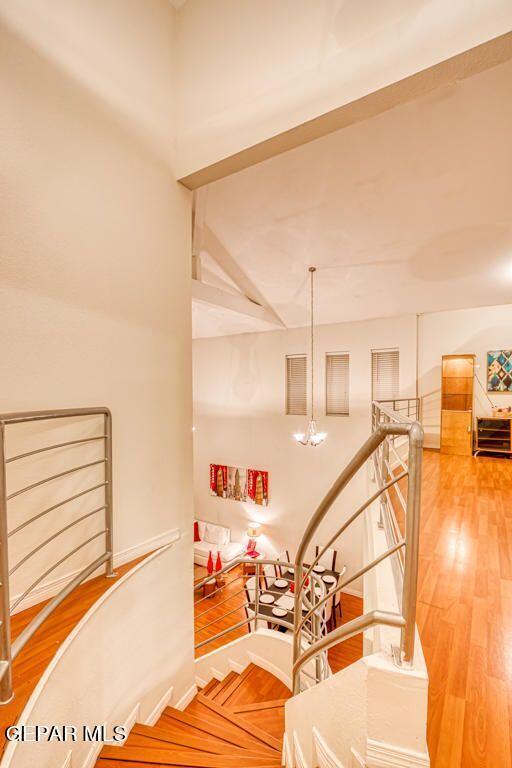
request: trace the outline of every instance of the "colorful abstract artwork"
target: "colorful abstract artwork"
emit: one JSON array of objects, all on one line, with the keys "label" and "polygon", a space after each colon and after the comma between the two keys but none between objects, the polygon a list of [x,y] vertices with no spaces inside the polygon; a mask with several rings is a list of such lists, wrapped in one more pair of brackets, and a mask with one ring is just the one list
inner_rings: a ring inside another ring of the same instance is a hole
[{"label": "colorful abstract artwork", "polygon": [[487,389],[491,392],[512,392],[512,350],[500,350],[496,351],[489,351],[487,354],[487,364],[488,368],[487,375]]},{"label": "colorful abstract artwork", "polygon": [[214,464],[210,464],[210,495],[217,496],[232,500],[252,503],[264,506],[268,506],[268,491],[269,481],[268,472],[264,471]]}]

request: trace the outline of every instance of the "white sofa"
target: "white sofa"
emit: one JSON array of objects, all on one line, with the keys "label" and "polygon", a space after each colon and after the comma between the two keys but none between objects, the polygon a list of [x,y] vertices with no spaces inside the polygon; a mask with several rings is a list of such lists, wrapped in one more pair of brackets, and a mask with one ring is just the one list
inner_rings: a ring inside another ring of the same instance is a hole
[{"label": "white sofa", "polygon": [[218,551],[221,557],[223,567],[236,558],[244,554],[246,550],[244,544],[231,541],[231,536],[230,529],[222,526],[205,521],[195,520],[198,523],[199,535],[202,541],[194,542],[194,563],[206,567],[208,560],[210,550],[215,563]]}]

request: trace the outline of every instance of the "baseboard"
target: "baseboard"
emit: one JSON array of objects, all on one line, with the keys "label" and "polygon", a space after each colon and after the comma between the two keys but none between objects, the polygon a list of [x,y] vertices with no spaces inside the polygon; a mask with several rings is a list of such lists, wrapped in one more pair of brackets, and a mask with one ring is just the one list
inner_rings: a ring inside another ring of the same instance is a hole
[{"label": "baseboard", "polygon": [[151,727],[156,724],[165,708],[168,706],[172,698],[173,692],[174,687],[172,685],[164,694],[147,717],[144,719],[143,724]]},{"label": "baseboard", "polygon": [[[103,742],[96,742],[92,744],[92,745],[84,761],[81,766],[81,768],[94,768],[99,757],[101,751],[104,745]],[[72,765],[72,763],[69,764]]]},{"label": "baseboard", "polygon": [[[179,540],[180,536],[179,529],[174,528],[152,538],[114,554],[114,567],[119,567],[164,546]],[[78,569],[69,573],[36,587],[11,613],[15,614],[46,600],[50,599],[59,593],[82,569]],[[20,594],[11,596],[10,600],[11,606],[16,602]],[[97,571],[83,581],[87,581],[99,575]]]},{"label": "baseboard", "polygon": [[183,711],[192,701],[197,694],[197,687],[195,682],[185,693],[178,701],[174,706],[177,710]]},{"label": "baseboard", "polygon": [[236,673],[241,675],[247,666],[247,664],[245,665],[241,663],[233,661],[234,660],[229,660],[229,665],[231,670]]},{"label": "baseboard", "polygon": [[332,751],[327,745],[322,737],[316,728],[313,728],[312,733],[318,768],[344,768],[343,764],[339,761]]},{"label": "baseboard", "polygon": [[352,764],[351,768],[366,768],[366,764],[365,762],[356,750],[352,746],[351,750]]},{"label": "baseboard", "polygon": [[430,760],[428,754],[424,753],[420,753],[413,750],[408,750],[390,745],[384,742],[367,739],[366,760],[366,765],[370,768],[429,768],[430,764]]},{"label": "baseboard", "polygon": [[290,748],[287,734],[286,731],[283,735],[282,761],[282,766],[285,768],[294,768],[293,763],[292,752]]},{"label": "baseboard", "polygon": [[293,736],[293,741],[294,763],[296,768],[309,768],[306,762],[296,733],[294,731]]}]

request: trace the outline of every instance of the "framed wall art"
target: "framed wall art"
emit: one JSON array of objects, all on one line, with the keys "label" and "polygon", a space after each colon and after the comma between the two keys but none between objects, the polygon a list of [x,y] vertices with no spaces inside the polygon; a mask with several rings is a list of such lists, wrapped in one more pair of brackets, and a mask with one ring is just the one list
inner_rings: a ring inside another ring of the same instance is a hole
[{"label": "framed wall art", "polygon": [[489,351],[487,354],[487,390],[490,392],[512,392],[512,350],[499,350],[497,351]]},{"label": "framed wall art", "polygon": [[269,475],[267,471],[229,466],[211,463],[210,468],[210,495],[232,500],[252,503],[267,507],[269,499]]}]

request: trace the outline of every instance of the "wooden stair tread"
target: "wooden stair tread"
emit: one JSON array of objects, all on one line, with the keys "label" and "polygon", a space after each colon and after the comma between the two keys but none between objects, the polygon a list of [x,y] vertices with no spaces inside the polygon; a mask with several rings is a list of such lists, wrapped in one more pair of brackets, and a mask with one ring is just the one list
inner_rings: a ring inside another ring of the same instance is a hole
[{"label": "wooden stair tread", "polygon": [[281,751],[281,745],[279,741],[243,718],[222,707],[215,702],[207,698],[198,693],[197,700],[213,711],[221,715],[226,719],[233,723],[243,730],[250,733],[256,738],[279,752]]},{"label": "wooden stair tread", "polygon": [[133,728],[124,746],[152,747],[156,749],[175,749],[183,752],[183,748],[216,754],[223,754],[253,757],[259,757],[266,756],[264,752],[257,750],[250,750],[221,740],[205,732],[185,726],[188,730],[170,727],[149,726],[136,724]]},{"label": "wooden stair tread", "polygon": [[121,747],[106,745],[101,752],[101,758],[107,766],[110,759],[119,761],[121,765],[129,761],[143,765],[152,764],[164,766],[187,766],[187,768],[241,768],[242,764],[248,768],[259,768],[270,765],[281,766],[280,758],[271,759],[265,756],[259,757],[242,757],[238,755],[218,755],[187,750],[177,751],[162,749],[152,749],[125,746]]},{"label": "wooden stair tread", "polygon": [[[154,762],[150,763],[146,762],[142,763],[129,760],[128,761],[116,759],[104,759],[100,757],[96,763],[94,768],[168,768],[169,764],[158,762]],[[281,768],[281,760],[271,759],[269,761],[256,767],[258,768]],[[195,768],[190,761],[185,762],[181,758],[181,762],[175,763],[170,765],[179,766],[183,768]],[[238,768],[244,768],[245,762],[238,762]],[[212,768],[218,768],[216,765]],[[201,766],[199,768],[205,768]]]},{"label": "wooden stair tread", "polygon": [[274,750],[266,744],[263,744],[245,731],[238,728],[224,718],[219,716],[204,707],[208,715],[203,715],[201,706],[199,706],[198,716],[189,712],[183,712],[170,708],[166,708],[158,724],[163,720],[170,719],[188,724],[202,732],[212,735],[235,746],[239,746],[251,751],[257,751],[265,754],[274,755]]},{"label": "wooden stair tread", "polygon": [[266,710],[278,708],[284,708],[287,701],[287,699],[277,699],[277,700],[241,705],[233,705],[229,708],[235,713],[242,713]]}]

